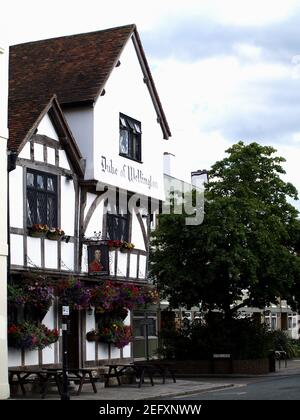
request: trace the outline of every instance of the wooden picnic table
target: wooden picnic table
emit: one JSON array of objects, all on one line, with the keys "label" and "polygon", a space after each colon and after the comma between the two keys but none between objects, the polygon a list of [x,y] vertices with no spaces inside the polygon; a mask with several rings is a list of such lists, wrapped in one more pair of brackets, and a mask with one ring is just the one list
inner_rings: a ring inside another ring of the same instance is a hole
[{"label": "wooden picnic table", "polygon": [[153,378],[151,368],[148,364],[138,364],[133,363],[129,364],[109,364],[104,366],[109,367],[109,372],[104,376],[106,377],[105,386],[109,387],[109,379],[113,377],[117,378],[118,383],[119,387],[121,384],[120,377],[129,371],[133,372],[139,380],[138,387],[140,387],[144,381],[145,373],[149,378],[152,386],[154,386]]},{"label": "wooden picnic table", "polygon": [[174,363],[167,361],[161,360],[157,360],[153,359],[155,360],[143,361],[139,362],[139,361],[134,362],[136,366],[137,365],[141,363],[142,364],[146,364],[150,366],[152,370],[152,374],[156,372],[163,378],[163,384],[165,384],[167,375],[171,376],[173,380],[174,384],[176,381],[174,369]]},{"label": "wooden picnic table", "polygon": [[[67,374],[68,380],[80,381],[79,382],[79,386],[77,391],[77,395],[80,395],[81,393],[82,388],[85,383],[90,383],[92,386],[94,393],[97,393],[97,388],[95,382],[96,382],[92,374],[93,369],[87,368],[78,368],[76,369],[67,369]],[[60,368],[49,368],[45,370],[50,373],[52,372],[56,372],[58,378],[60,383],[62,382],[63,370]],[[46,389],[48,385],[49,384],[46,384]]]},{"label": "wooden picnic table", "polygon": [[53,378],[56,385],[59,393],[61,393],[59,378],[56,371],[51,372],[44,369],[23,369],[17,368],[15,369],[9,369],[9,384],[11,385],[15,384],[20,386],[23,395],[26,396],[26,390],[24,385],[28,383],[32,383],[36,379],[38,379],[38,382],[41,388],[41,394],[43,399],[46,394],[47,387],[51,380]]}]

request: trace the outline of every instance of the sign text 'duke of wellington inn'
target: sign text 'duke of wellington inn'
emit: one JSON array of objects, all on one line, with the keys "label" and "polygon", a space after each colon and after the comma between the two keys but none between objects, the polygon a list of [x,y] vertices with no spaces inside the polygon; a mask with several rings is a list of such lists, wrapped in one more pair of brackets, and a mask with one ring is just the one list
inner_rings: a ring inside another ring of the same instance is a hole
[{"label": "sign text 'duke of wellington inn'", "polygon": [[[62,37],[17,45],[10,47],[9,100],[9,149],[12,156],[9,175],[10,195],[10,241],[11,247],[9,289],[9,366],[59,365],[61,361],[61,305],[67,302],[70,307],[70,321],[68,341],[70,367],[95,366],[112,359],[132,360],[133,356],[144,357],[146,346],[140,326],[140,320],[148,310],[148,318],[152,320],[147,347],[153,352],[157,345],[157,331],[155,306],[148,306],[155,302],[155,294],[147,283],[150,219],[148,208],[138,212],[131,197],[136,193],[145,203],[150,198],[159,203],[163,198],[163,140],[170,138],[170,131],[136,27],[130,25],[89,33]],[[108,194],[113,190],[113,200]],[[43,334],[44,340],[37,340]]]}]

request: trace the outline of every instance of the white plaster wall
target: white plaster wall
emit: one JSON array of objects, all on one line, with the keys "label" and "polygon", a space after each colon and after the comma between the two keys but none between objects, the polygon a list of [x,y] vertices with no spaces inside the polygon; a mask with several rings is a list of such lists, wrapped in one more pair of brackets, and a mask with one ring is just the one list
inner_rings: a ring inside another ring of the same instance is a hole
[{"label": "white plaster wall", "polygon": [[86,159],[86,168],[85,179],[94,179],[93,155],[94,123],[94,115],[92,107],[83,107],[81,108],[72,109],[68,110],[64,110],[64,114],[69,125],[75,138],[83,157]]},{"label": "white plaster wall", "polygon": [[0,137],[6,139],[8,138],[7,119],[7,111],[8,89],[8,48],[4,49],[4,45],[1,44],[0,49],[0,93],[1,97],[0,104]]},{"label": "white plaster wall", "polygon": [[61,242],[61,258],[62,262],[61,267],[62,270],[73,270],[74,268],[74,244],[69,242],[70,243]]},{"label": "white plaster wall", "polygon": [[27,240],[27,254],[30,259],[27,263],[28,266],[33,266],[41,267],[41,239],[39,238],[29,237],[28,235]]},{"label": "white plaster wall", "polygon": [[[143,76],[133,44],[130,39],[120,58],[121,65],[114,69],[105,87],[106,94],[98,98],[94,111],[94,145],[95,151],[94,156],[95,178],[106,183],[118,186],[127,190],[134,191],[160,199],[164,199],[163,182],[163,151],[164,143],[161,128],[157,121],[157,116],[147,87],[143,80]],[[119,156],[119,116],[120,112],[142,122],[142,163],[138,163],[123,157]],[[128,167],[133,167],[136,171],[141,169],[145,177],[151,177],[157,183],[157,187],[148,188],[148,186],[137,182],[130,182],[127,175]],[[107,171],[103,172],[101,165],[101,156],[105,156],[108,163],[112,159],[113,166],[118,169],[118,175],[113,175]],[[120,173],[124,168],[124,176]]]},{"label": "white plaster wall", "polygon": [[108,348],[108,344],[103,343],[99,343],[98,346],[98,359],[100,360],[104,359],[108,359],[109,355]]},{"label": "white plaster wall", "polygon": [[47,147],[47,162],[48,164],[55,165],[55,149],[50,147]]},{"label": "white plaster wall", "polygon": [[8,365],[9,367],[13,367],[20,366],[22,363],[21,355],[21,351],[17,349],[11,348],[9,348],[8,351]]},{"label": "white plaster wall", "polygon": [[51,138],[58,141],[59,139],[56,131],[54,127],[48,114],[46,114],[43,118],[38,126],[38,130],[37,133],[41,135],[45,135]]},{"label": "white plaster wall", "polygon": [[54,306],[52,305],[49,309],[42,321],[42,323],[48,327],[50,329],[54,329],[55,327],[55,319]]},{"label": "white plaster wall", "polygon": [[59,150],[59,167],[70,170],[70,167],[66,152],[63,150]]},{"label": "white plaster wall", "polygon": [[11,171],[9,175],[10,189],[9,194],[10,227],[23,228],[23,198],[22,200],[23,194],[23,170],[21,166],[16,166],[15,170]]},{"label": "white plaster wall", "polygon": [[10,234],[10,243],[11,263],[13,265],[22,265],[22,267],[24,263],[23,254],[23,237],[22,235]]},{"label": "white plaster wall", "polygon": [[145,278],[146,270],[146,256],[140,255],[139,266],[139,273],[138,277],[141,278]]},{"label": "white plaster wall", "polygon": [[19,154],[19,157],[24,159],[28,159],[29,161],[30,157],[30,144],[28,141],[24,146]]},{"label": "white plaster wall", "polygon": [[131,311],[128,311],[128,314],[124,321],[124,324],[128,326],[132,325],[131,324]]},{"label": "white plaster wall", "polygon": [[42,350],[42,358],[43,364],[46,364],[55,363],[55,344],[53,344],[47,347]]},{"label": "white plaster wall", "polygon": [[124,358],[129,357],[131,357],[131,344],[129,344],[124,347],[123,348],[123,356]]},{"label": "white plaster wall", "polygon": [[86,218],[86,216],[90,207],[94,200],[97,196],[96,194],[90,193],[88,191],[86,198],[86,205],[84,211],[84,218]]},{"label": "white plaster wall", "polygon": [[81,265],[82,269],[81,271],[85,273],[89,272],[88,271],[88,263],[87,246],[85,245],[83,245],[82,252],[82,260]]},{"label": "white plaster wall", "polygon": [[[86,360],[95,360],[95,342],[89,342],[86,340],[85,339],[86,347]],[[88,332],[94,329],[95,329],[95,325],[94,308],[91,314],[88,314],[87,310],[86,313],[86,332]]]},{"label": "white plaster wall", "polygon": [[7,331],[7,256],[8,252],[7,237],[7,150],[6,152],[8,135],[7,124],[7,109],[8,87],[8,53],[0,47],[0,195],[1,199],[0,214],[0,274],[1,278],[0,289],[0,372],[0,399],[5,399],[9,397],[8,372]]},{"label": "white plaster wall", "polygon": [[103,214],[104,200],[102,199],[94,211],[86,230],[85,235],[87,237],[93,236],[94,232],[102,232],[103,228]]},{"label": "white plaster wall", "polygon": [[54,269],[58,269],[57,263],[58,259],[58,243],[57,241],[49,240],[45,239],[45,244],[44,242],[45,248],[45,268]]},{"label": "white plaster wall", "polygon": [[[132,232],[131,241],[135,246],[136,249],[146,250],[145,247],[142,231],[136,215],[134,212],[131,217],[132,217]],[[144,224],[144,220],[147,220],[142,218]]]},{"label": "white plaster wall", "polygon": [[121,350],[116,347],[112,345],[111,346],[111,358],[113,359],[120,358],[121,356],[120,351]]},{"label": "white plaster wall", "polygon": [[61,178],[61,227],[64,231],[66,235],[74,236],[74,225],[75,203],[75,194],[74,185],[73,181],[68,181],[63,175]]},{"label": "white plaster wall", "polygon": [[118,270],[117,275],[120,276],[126,276],[127,268],[127,252],[122,252],[118,251]]},{"label": "white plaster wall", "polygon": [[111,250],[110,252],[109,250],[109,271],[111,276],[114,276],[115,274],[115,250]]},{"label": "white plaster wall", "polygon": [[[54,350],[55,348],[55,344],[51,344],[53,345],[47,347],[42,350],[42,356],[43,364],[54,363],[55,361],[55,354]],[[54,309],[53,305],[52,305],[43,319],[42,322],[45,325],[50,329],[54,329],[55,327],[55,316]]]},{"label": "white plaster wall", "polygon": [[135,254],[131,254],[130,257],[130,277],[131,277],[135,278],[137,275],[137,255]]},{"label": "white plaster wall", "polygon": [[32,350],[28,351],[25,351],[25,364],[26,366],[33,365],[38,365],[38,360],[39,362],[38,355],[38,350]]},{"label": "white plaster wall", "polygon": [[43,149],[43,145],[36,143],[34,145],[34,159],[35,161],[39,161],[44,162],[44,156]]}]

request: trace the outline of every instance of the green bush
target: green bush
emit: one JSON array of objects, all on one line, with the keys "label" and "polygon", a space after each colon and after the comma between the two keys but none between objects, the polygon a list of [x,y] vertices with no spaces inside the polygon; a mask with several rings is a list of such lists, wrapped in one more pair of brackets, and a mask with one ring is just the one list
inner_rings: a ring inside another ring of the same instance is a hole
[{"label": "green bush", "polygon": [[192,359],[210,359],[214,353],[230,353],[234,359],[248,359],[267,358],[273,346],[273,337],[271,333],[267,331],[263,324],[258,323],[250,318],[238,319],[233,319],[227,322],[219,315],[214,314],[206,323],[192,323],[189,327],[182,330],[169,329],[162,330],[160,336],[161,340],[161,344],[158,351],[159,356],[167,358],[174,358],[179,360]]},{"label": "green bush", "polygon": [[300,341],[292,339],[283,331],[278,330],[273,332],[272,333],[273,346],[274,350],[283,351],[287,352],[287,357],[290,358],[299,357],[300,355]]}]

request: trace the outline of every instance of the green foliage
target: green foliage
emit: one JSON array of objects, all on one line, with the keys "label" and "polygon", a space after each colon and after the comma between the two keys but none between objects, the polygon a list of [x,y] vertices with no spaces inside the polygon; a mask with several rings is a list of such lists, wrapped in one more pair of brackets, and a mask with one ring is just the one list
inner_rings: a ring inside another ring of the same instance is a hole
[{"label": "green foliage", "polygon": [[300,341],[298,340],[294,340],[288,337],[286,333],[283,331],[278,330],[273,332],[272,333],[273,346],[274,350],[284,351],[287,353],[287,357],[290,358],[299,357],[300,355]]},{"label": "green foliage", "polygon": [[[203,308],[208,310],[219,309],[231,318],[239,307],[245,305],[264,308],[281,296],[291,301],[294,296],[300,303],[300,260],[296,255],[300,241],[300,224],[297,210],[288,202],[287,197],[297,200],[297,192],[294,186],[282,180],[281,176],[285,173],[281,165],[285,159],[275,156],[275,149],[254,143],[247,145],[240,142],[226,151],[229,156],[214,164],[210,172],[210,179],[205,192],[205,214],[203,224],[196,226],[187,226],[185,222],[186,214],[161,215],[159,219],[159,227],[153,234],[151,260],[152,275],[156,277],[161,292],[169,301],[172,307],[197,305],[202,302]],[[243,302],[245,289],[247,292],[247,300]]]},{"label": "green foliage", "polygon": [[179,360],[185,360],[189,359],[200,360],[211,359],[214,353],[222,353],[231,354],[234,359],[249,359],[266,358],[273,347],[272,334],[266,331],[263,325],[248,318],[244,319],[232,319],[229,324],[222,319],[220,313],[207,323],[203,324],[197,323],[193,323],[188,330],[163,330],[161,333],[161,339],[162,343],[159,349],[160,356],[167,358],[173,358]]}]

